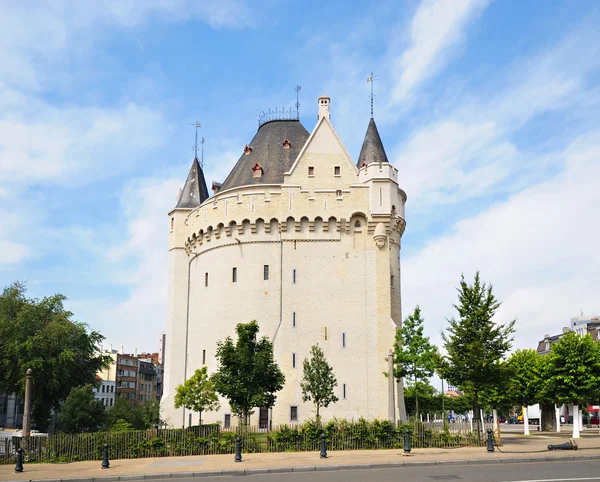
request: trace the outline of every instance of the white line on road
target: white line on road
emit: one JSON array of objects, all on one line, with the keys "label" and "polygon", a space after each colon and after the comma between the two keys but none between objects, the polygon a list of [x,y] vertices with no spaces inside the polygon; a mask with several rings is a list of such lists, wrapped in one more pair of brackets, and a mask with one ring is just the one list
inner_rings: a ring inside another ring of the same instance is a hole
[{"label": "white line on road", "polygon": [[584,478],[569,478],[547,479],[526,480],[510,481],[501,481],[504,482],[565,482],[588,481],[600,481],[600,477],[586,477]]}]

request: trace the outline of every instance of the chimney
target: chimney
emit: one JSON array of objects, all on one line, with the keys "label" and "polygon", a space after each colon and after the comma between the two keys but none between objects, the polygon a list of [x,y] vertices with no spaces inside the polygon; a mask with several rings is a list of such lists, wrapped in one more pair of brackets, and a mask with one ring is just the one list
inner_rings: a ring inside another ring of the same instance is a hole
[{"label": "chimney", "polygon": [[121,354],[124,354],[124,348],[122,344],[121,347]]},{"label": "chimney", "polygon": [[563,327],[562,332],[564,334],[565,334],[571,331],[572,330],[568,327]]},{"label": "chimney", "polygon": [[547,339],[551,336],[549,334],[545,334],[544,337],[544,339]]},{"label": "chimney", "polygon": [[138,353],[137,352],[137,348],[135,348],[134,351],[134,355],[137,359]]},{"label": "chimney", "polygon": [[322,117],[326,117],[329,121],[330,117],[330,98],[327,96],[321,96],[318,100],[318,117],[319,121]]}]

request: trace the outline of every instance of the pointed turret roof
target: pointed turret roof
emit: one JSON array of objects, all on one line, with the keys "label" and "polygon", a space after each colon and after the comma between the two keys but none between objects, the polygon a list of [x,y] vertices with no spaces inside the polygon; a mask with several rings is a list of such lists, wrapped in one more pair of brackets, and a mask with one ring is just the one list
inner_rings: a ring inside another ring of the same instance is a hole
[{"label": "pointed turret roof", "polygon": [[188,175],[182,192],[175,208],[178,209],[193,209],[201,205],[209,197],[207,187],[202,169],[198,161],[197,157],[195,157]]},{"label": "pointed turret roof", "polygon": [[363,164],[367,164],[374,162],[389,162],[382,143],[377,127],[373,118],[371,117],[363,143],[357,163],[357,167],[360,169]]}]

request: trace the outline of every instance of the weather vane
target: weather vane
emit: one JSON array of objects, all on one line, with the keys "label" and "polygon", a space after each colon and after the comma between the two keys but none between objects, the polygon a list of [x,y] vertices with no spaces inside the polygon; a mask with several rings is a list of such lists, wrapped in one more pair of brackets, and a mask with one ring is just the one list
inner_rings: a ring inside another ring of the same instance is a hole
[{"label": "weather vane", "polygon": [[297,101],[295,105],[296,107],[297,115],[297,119],[299,119],[299,105],[300,107],[299,100],[299,91],[301,90],[301,86],[299,85],[297,85],[294,90],[295,90],[297,98]]},{"label": "weather vane", "polygon": [[370,98],[371,104],[371,117],[372,119],[374,114],[373,103],[374,99],[373,86],[375,79],[376,81],[376,76],[371,71],[371,75],[367,80],[368,83],[371,83],[371,94]]},{"label": "weather vane", "polygon": [[197,120],[195,123],[191,123],[188,125],[194,125],[195,127],[195,145],[194,150],[195,154],[195,158],[197,158],[198,137],[198,128],[202,126],[201,125]]}]

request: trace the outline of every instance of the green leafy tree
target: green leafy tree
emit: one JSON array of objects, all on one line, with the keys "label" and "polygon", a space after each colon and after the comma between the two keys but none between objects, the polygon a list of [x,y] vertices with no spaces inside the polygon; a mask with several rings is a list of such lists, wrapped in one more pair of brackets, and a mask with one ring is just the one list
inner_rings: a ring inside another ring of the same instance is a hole
[{"label": "green leafy tree", "polygon": [[497,377],[494,385],[488,386],[481,394],[481,404],[487,409],[496,409],[502,414],[506,414],[510,412],[514,405],[514,397],[511,397],[509,390],[509,386],[511,375],[508,364],[505,360],[499,364]]},{"label": "green leafy tree", "polygon": [[[492,286],[481,281],[477,271],[473,284],[469,285],[462,274],[458,294],[458,304],[453,305],[458,312],[458,319],[452,318],[448,320],[449,326],[442,336],[447,355],[442,358],[440,369],[442,376],[455,386],[472,396],[475,415],[479,412],[479,396],[486,390],[496,385],[502,369],[501,363],[512,346],[515,319],[506,324],[495,324],[492,319],[500,304],[492,292]],[[476,416],[478,430],[480,430],[479,417]]]},{"label": "green leafy tree", "polygon": [[144,405],[136,406],[131,403],[124,396],[120,396],[115,399],[114,406],[108,409],[106,413],[106,425],[111,431],[138,430],[145,430],[161,423],[159,402],[153,400],[147,401]]},{"label": "green leafy tree", "polygon": [[340,399],[335,395],[334,390],[337,385],[337,381],[332,368],[327,361],[321,349],[317,344],[311,347],[311,358],[303,361],[303,378],[301,382],[302,396],[303,402],[311,401],[315,404],[315,409],[317,422],[320,422],[320,407],[327,408],[331,403],[335,403]]},{"label": "green leafy tree", "polygon": [[[423,333],[423,320],[419,306],[416,306],[413,313],[404,320],[402,327],[396,333],[396,340],[394,346],[394,375],[397,380],[404,378],[413,381],[415,402],[415,412],[417,419],[419,415],[419,387],[421,383],[429,379],[433,374],[436,365],[437,349]],[[405,392],[405,399],[407,395]]]},{"label": "green leafy tree", "polygon": [[[507,362],[507,366],[510,377],[507,386],[507,392],[508,396],[514,405],[523,406],[526,410],[529,404],[540,402],[542,385],[540,357],[536,351],[532,349],[527,349],[523,350],[518,350],[511,354]],[[525,431],[528,435],[528,427],[525,425]]]},{"label": "green leafy tree", "polygon": [[[551,345],[549,354],[544,357],[541,378],[543,382],[541,398],[554,400],[558,405],[571,404],[578,406],[587,402],[600,399],[600,345],[592,340],[590,335],[581,336],[573,332],[568,332],[561,337],[559,341]],[[578,421],[574,415],[573,428],[574,437],[578,437]]]},{"label": "green leafy tree", "polygon": [[190,411],[199,413],[199,424],[202,425],[202,413],[208,411],[213,411],[218,410],[220,406],[217,393],[216,393],[212,382],[208,376],[207,367],[203,366],[201,369],[197,369],[194,374],[183,384],[177,385],[174,401],[175,408],[184,407]]},{"label": "green leafy tree", "polygon": [[216,357],[219,361],[219,367],[216,373],[211,377],[216,391],[229,401],[230,406],[236,415],[242,419],[242,423],[248,424],[249,416],[256,407],[271,408],[276,400],[276,393],[283,388],[285,377],[273,357],[273,344],[266,336],[258,339],[259,326],[255,320],[245,324],[236,325],[237,340],[235,344],[230,336],[217,344]]},{"label": "green leafy tree", "polygon": [[441,412],[442,410],[441,399],[432,385],[427,381],[420,381],[416,383],[412,382],[407,383],[405,389],[406,409],[408,414],[412,414],[418,417],[417,409],[427,413],[432,413],[437,411]]},{"label": "green leafy tree", "polygon": [[101,400],[96,400],[92,385],[87,385],[82,387],[72,389],[61,409],[59,417],[60,429],[65,432],[69,433],[90,432],[95,432],[103,425],[105,417],[105,408]]},{"label": "green leafy tree", "polygon": [[60,294],[40,299],[27,299],[25,286],[21,283],[15,283],[6,287],[0,295],[0,393],[13,393],[23,396],[25,385],[25,374],[28,368],[33,370],[32,408],[34,425],[41,430],[47,430],[52,409],[58,410],[73,388],[95,383],[95,374],[110,364],[110,357],[101,354],[98,348],[104,337],[96,331],[88,331],[86,325],[72,320],[72,313],[64,309],[64,296]]}]

